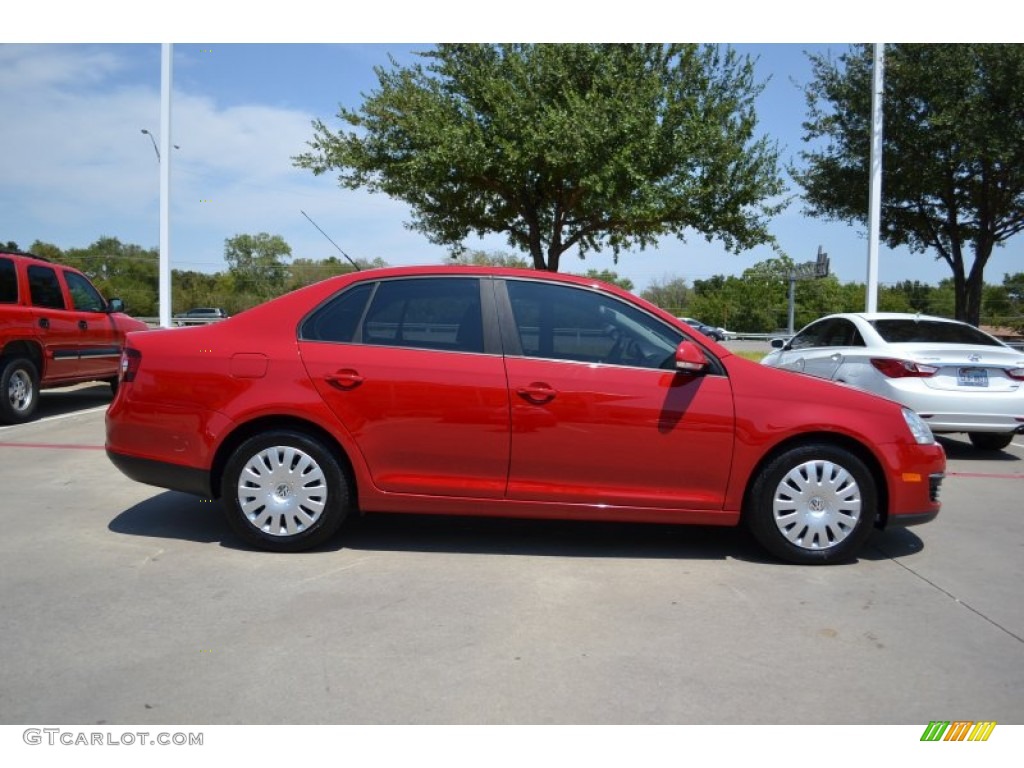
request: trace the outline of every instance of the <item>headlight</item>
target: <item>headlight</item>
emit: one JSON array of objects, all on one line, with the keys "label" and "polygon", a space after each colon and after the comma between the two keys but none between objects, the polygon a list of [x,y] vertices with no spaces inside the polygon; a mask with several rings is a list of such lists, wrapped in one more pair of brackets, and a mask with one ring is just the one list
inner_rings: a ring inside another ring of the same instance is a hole
[{"label": "headlight", "polygon": [[934,444],[935,440],[930,428],[917,413],[907,408],[903,408],[902,413],[908,427],[915,440],[918,444],[925,445]]}]

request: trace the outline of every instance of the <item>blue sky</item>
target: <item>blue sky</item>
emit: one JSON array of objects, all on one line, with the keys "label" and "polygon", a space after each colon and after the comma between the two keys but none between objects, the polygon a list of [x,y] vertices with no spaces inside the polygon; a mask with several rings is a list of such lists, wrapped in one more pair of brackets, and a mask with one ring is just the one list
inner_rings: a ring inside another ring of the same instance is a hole
[{"label": "blue sky", "polygon": [[[175,24],[172,142],[181,148],[172,151],[171,261],[175,269],[222,270],[224,239],[240,233],[267,232],[284,236],[296,256],[320,259],[338,252],[299,212],[310,215],[349,255],[396,264],[433,263],[445,260],[446,252],[403,226],[410,218],[407,206],[384,196],[339,189],[335,179],[292,167],[291,157],[303,151],[316,117],[335,127],[338,104],[355,107],[376,84],[373,66],[387,66],[389,55],[406,64],[430,44],[367,42],[250,43],[232,26]],[[159,165],[145,129],[160,134],[160,46],[153,41],[153,30],[143,25],[107,42],[106,27],[82,36],[103,43],[80,43],[74,30],[48,38],[29,32],[18,42],[0,42],[0,101],[7,117],[0,121],[0,238],[28,247],[36,238],[63,247],[85,246],[104,234],[149,247],[159,242]],[[805,108],[800,85],[810,78],[806,51],[841,53],[846,44],[745,43],[734,46],[757,59],[758,78],[768,83],[759,103],[760,132],[778,142],[784,161],[794,160],[799,152]],[[651,282],[680,276],[692,280],[716,274],[734,274],[773,255],[766,246],[736,256],[696,234],[685,242],[666,238],[657,249],[624,253],[615,266],[609,253],[562,261],[567,272],[609,267],[632,279],[640,290]],[[783,250],[797,261],[812,260],[820,244],[830,254],[833,270],[842,281],[865,280],[867,244],[865,229],[808,218],[797,199],[771,225]],[[933,282],[949,275],[947,267],[930,256],[891,251],[882,246],[879,278],[884,284],[910,278]],[[986,273],[990,282],[1000,282],[1003,272],[1020,270],[1020,242],[1012,242],[995,254]],[[321,29],[309,21],[306,35],[256,33],[252,39],[316,40]],[[466,243],[473,248],[509,251],[502,237]],[[403,16],[401,3],[394,14],[408,40],[417,15]],[[215,39],[189,42],[185,31],[208,30]],[[375,37],[368,27],[346,29],[354,39]],[[709,29],[705,39],[732,44],[720,29]],[[433,21],[421,33],[451,40]],[[750,39],[751,31],[739,26],[735,40]]]}]

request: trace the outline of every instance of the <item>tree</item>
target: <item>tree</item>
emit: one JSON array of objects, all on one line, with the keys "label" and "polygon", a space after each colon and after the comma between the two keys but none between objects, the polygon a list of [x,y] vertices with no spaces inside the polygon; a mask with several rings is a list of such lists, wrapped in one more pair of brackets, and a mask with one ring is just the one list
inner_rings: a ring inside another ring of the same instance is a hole
[{"label": "tree", "polygon": [[667,276],[663,279],[653,281],[641,294],[642,298],[663,309],[678,316],[684,316],[693,298],[693,290],[684,278]]},{"label": "tree", "polygon": [[601,270],[593,269],[589,269],[583,276],[591,278],[615,285],[626,291],[632,292],[634,289],[634,283],[628,278],[620,276],[615,271],[608,269]]},{"label": "tree", "polygon": [[660,237],[695,231],[735,252],[771,241],[766,220],[783,206],[764,202],[783,192],[775,145],[755,136],[754,100],[763,87],[754,82],[752,62],[729,49],[691,45],[504,45],[452,44],[420,54],[429,64],[376,69],[379,85],[358,110],[342,108],[337,116],[354,130],[334,132],[317,119],[309,151],[294,158],[295,164],[319,174],[337,170],[341,187],[382,192],[408,203],[412,210],[411,228],[458,253],[469,234],[503,233],[511,246],[529,254],[536,268],[557,271],[564,252],[576,247],[580,256],[610,246],[616,258],[624,248],[653,246]]},{"label": "tree", "polygon": [[529,264],[526,260],[516,255],[495,251],[474,250],[453,254],[451,258],[445,260],[446,264],[470,266],[488,266],[522,268],[528,268]]},{"label": "tree", "polygon": [[[907,246],[913,252],[934,251],[952,270],[956,318],[977,324],[981,313],[983,272],[994,248],[1024,229],[1024,46],[991,44],[908,44],[886,46],[884,101],[883,195],[880,236],[889,247]],[[804,125],[806,142],[825,138],[824,148],[801,153],[808,166],[793,173],[804,189],[809,213],[829,219],[865,223],[868,215],[872,58],[871,46],[855,46],[836,60],[812,55],[813,80],[805,90],[810,114]]]},{"label": "tree", "polygon": [[225,259],[239,291],[252,296],[259,300],[269,298],[283,292],[288,267],[281,259],[291,256],[291,248],[282,237],[263,232],[256,235],[241,234],[225,240]]}]

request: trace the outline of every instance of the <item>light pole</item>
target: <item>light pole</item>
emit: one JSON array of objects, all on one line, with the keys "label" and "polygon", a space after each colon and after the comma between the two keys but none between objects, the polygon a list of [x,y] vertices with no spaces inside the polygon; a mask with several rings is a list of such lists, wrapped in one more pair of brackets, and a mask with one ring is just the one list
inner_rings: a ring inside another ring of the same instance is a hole
[{"label": "light pole", "polygon": [[[159,150],[157,144],[153,135],[148,129],[143,128],[140,133],[147,135],[150,139],[152,143],[157,158],[159,163],[161,158]],[[174,149],[180,149],[180,145],[173,145]]]},{"label": "light pole", "polygon": [[152,143],[158,162],[160,161],[160,154],[155,139],[149,130],[143,128],[140,133],[147,135],[150,139]]}]

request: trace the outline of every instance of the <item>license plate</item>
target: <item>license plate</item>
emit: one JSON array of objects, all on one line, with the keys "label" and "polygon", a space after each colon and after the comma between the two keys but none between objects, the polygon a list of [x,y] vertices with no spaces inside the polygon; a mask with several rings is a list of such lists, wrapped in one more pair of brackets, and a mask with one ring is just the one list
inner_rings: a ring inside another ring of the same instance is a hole
[{"label": "license plate", "polygon": [[957,382],[959,386],[970,387],[988,387],[989,383],[987,371],[982,368],[959,368]]}]

